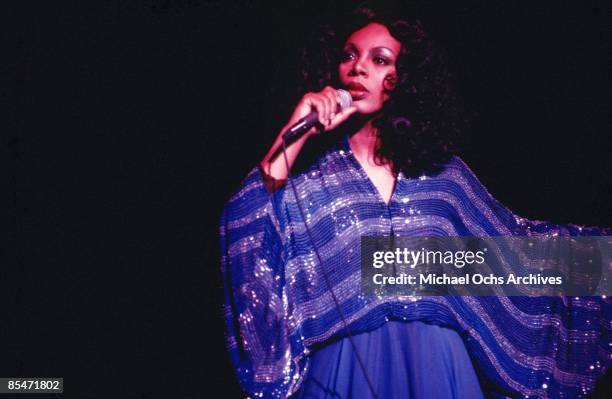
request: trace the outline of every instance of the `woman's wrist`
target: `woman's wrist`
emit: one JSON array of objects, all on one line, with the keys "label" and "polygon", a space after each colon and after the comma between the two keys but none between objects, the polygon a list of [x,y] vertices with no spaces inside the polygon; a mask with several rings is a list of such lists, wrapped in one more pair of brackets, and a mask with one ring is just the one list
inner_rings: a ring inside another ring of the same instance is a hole
[{"label": "woman's wrist", "polygon": [[270,168],[270,164],[265,161],[261,161],[258,165],[259,170],[262,176],[263,182],[265,187],[268,192],[272,193],[276,191],[285,185],[288,179],[277,179],[270,175],[269,172]]}]

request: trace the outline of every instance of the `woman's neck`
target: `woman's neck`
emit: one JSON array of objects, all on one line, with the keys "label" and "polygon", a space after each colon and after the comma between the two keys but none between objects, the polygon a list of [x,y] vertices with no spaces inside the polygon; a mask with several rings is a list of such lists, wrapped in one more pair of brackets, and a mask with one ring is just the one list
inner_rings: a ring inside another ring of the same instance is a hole
[{"label": "woman's neck", "polygon": [[383,160],[376,158],[376,151],[380,143],[380,139],[377,128],[373,126],[373,119],[363,120],[354,125],[354,132],[349,139],[351,149],[355,157],[363,164],[372,167],[382,167],[394,175],[392,162]]},{"label": "woman's neck", "polygon": [[349,142],[353,155],[364,171],[386,204],[389,205],[395,184],[395,180],[396,176],[393,170],[391,162],[385,162],[376,156],[376,151],[379,145],[380,138],[378,134],[378,130],[372,125],[372,120],[365,122],[360,128],[356,129],[354,134],[349,138]]},{"label": "woman's neck", "polygon": [[366,160],[373,163],[376,147],[378,144],[378,133],[376,128],[372,124],[371,120],[361,126],[350,138],[351,149],[358,158]]}]

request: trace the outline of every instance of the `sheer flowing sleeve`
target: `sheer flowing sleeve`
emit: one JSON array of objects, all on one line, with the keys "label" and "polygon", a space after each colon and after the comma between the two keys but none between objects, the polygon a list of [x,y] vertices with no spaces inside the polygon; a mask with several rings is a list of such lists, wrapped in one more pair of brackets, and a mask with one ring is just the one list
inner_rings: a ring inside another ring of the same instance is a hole
[{"label": "sheer flowing sleeve", "polygon": [[275,195],[268,192],[261,172],[256,167],[247,176],[237,193],[233,195],[223,211],[220,224],[221,254],[221,267],[224,289],[224,315],[226,323],[227,345],[232,362],[243,390],[252,397],[286,397],[297,377],[296,368],[292,360],[287,321],[287,301],[284,292],[284,255],[281,229],[274,207]]},{"label": "sheer flowing sleeve", "polygon": [[[479,332],[491,331],[491,339],[482,338],[477,346],[473,339],[468,345],[480,364],[498,363],[499,367],[483,367],[481,370],[499,393],[505,395],[521,394],[526,397],[582,397],[592,392],[596,382],[612,364],[612,298],[606,295],[587,296],[528,297],[524,296],[466,298],[480,310],[484,324]],[[524,218],[515,214],[491,195],[462,160],[455,158],[451,167],[459,171],[459,177],[483,211],[481,225],[489,227],[490,235],[547,237],[552,236],[612,236],[612,229],[603,227],[592,227],[573,224],[561,224]],[[610,239],[602,239],[602,266],[610,270],[612,259],[608,258],[611,252]],[[481,348],[488,348],[488,354]]]}]

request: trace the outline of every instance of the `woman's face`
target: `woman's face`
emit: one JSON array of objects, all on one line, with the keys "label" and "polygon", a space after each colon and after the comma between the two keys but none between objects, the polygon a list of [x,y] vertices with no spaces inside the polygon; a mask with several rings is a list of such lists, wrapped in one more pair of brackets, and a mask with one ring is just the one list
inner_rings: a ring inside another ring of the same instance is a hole
[{"label": "woman's face", "polygon": [[378,23],[371,23],[349,35],[343,48],[341,61],[339,65],[339,80],[349,92],[353,99],[353,105],[357,107],[357,112],[364,114],[370,114],[381,110],[384,102],[389,98],[389,91],[393,89],[396,73],[396,61],[401,49],[401,44],[391,35],[386,27]]}]

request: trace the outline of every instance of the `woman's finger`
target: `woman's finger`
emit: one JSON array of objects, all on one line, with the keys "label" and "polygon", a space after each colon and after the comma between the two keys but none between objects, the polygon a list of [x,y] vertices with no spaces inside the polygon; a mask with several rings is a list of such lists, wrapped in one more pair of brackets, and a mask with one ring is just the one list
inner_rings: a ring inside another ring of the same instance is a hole
[{"label": "woman's finger", "polygon": [[325,94],[325,89],[314,94],[320,107],[316,109],[318,115],[318,119],[320,124],[326,126],[329,118],[328,116],[329,110],[329,105],[327,102]]},{"label": "woman's finger", "polygon": [[338,106],[338,98],[337,91],[329,86],[327,86],[323,91],[328,107],[328,111],[327,118],[329,122],[335,116],[336,110]]},{"label": "woman's finger", "polygon": [[327,127],[326,125],[326,130],[332,130],[345,121],[354,113],[358,110],[355,106],[351,106],[336,114],[334,118],[332,118],[331,122]]}]

